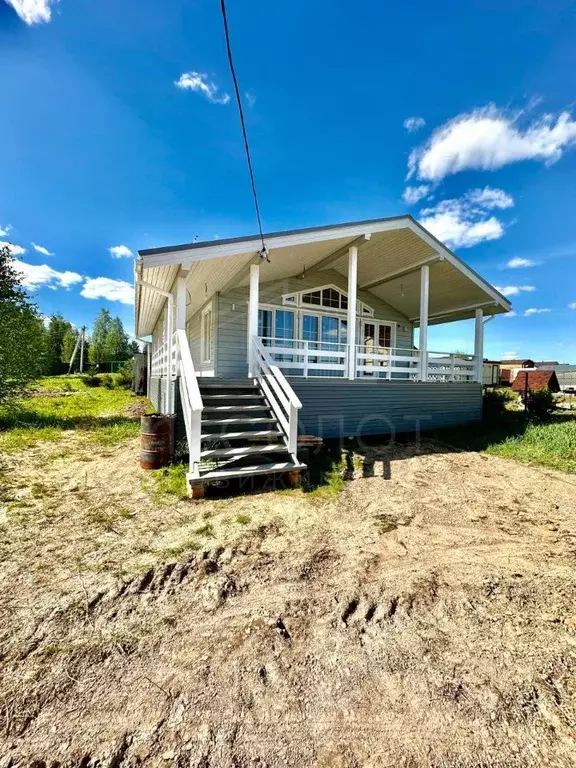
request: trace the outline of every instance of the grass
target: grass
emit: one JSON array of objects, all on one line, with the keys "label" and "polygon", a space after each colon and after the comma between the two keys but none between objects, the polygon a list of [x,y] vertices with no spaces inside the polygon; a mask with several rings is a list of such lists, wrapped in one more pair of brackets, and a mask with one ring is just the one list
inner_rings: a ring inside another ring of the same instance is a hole
[{"label": "grass", "polygon": [[482,451],[488,454],[518,461],[524,463],[538,465],[570,473],[576,473],[576,412],[565,411],[555,413],[549,422],[531,423],[527,421],[523,412],[507,410],[499,416],[494,416],[476,425],[434,431],[428,434],[432,437],[461,449],[468,450]]},{"label": "grass", "polygon": [[[131,391],[122,389],[88,388],[79,377],[63,376],[40,379],[35,385],[35,395],[6,406],[0,407],[0,450],[6,453],[15,453],[30,447],[39,442],[55,442],[61,439],[66,431],[75,430],[98,444],[110,446],[118,444],[139,434],[139,421],[122,414],[127,405],[137,402],[147,403],[146,399],[136,397]],[[42,393],[62,392],[62,396],[42,396]]]},{"label": "grass", "polygon": [[187,498],[187,485],[186,480],[187,466],[183,464],[174,464],[169,466],[152,472],[156,487],[156,491],[161,494],[167,494],[175,496],[179,498]]}]

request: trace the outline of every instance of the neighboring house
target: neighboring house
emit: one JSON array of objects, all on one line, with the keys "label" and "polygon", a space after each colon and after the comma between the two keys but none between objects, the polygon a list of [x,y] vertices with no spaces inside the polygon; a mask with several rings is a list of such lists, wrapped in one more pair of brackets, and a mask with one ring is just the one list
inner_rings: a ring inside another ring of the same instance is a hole
[{"label": "neighboring house", "polygon": [[560,386],[555,371],[551,370],[542,370],[534,369],[532,370],[523,370],[519,371],[512,385],[512,389],[521,394],[527,391],[533,392],[544,389],[554,393],[560,392]]},{"label": "neighboring house", "polygon": [[534,368],[534,361],[530,359],[518,360],[511,359],[509,360],[504,360],[500,361],[500,380],[501,384],[512,384],[519,370],[525,369]]},{"label": "neighboring house", "polygon": [[483,373],[482,382],[484,386],[498,386],[500,383],[501,370],[499,361],[483,360]]},{"label": "neighboring house", "polygon": [[534,361],[533,367],[537,369],[555,369],[559,365],[559,361]]},{"label": "neighboring house", "polygon": [[[141,250],[136,266],[135,323],[137,336],[151,336],[150,395],[158,411],[180,413],[185,425],[190,457],[189,481],[195,494],[201,494],[204,483],[239,476],[301,470],[296,454],[298,434],[332,438],[395,433],[470,422],[481,418],[484,317],[510,311],[509,301],[409,216],[266,234],[256,236]],[[462,356],[428,350],[428,326],[474,317],[474,355]],[[415,349],[414,329],[419,329],[419,349]]]},{"label": "neighboring house", "polygon": [[554,368],[560,387],[562,391],[570,391],[568,392],[576,391],[576,365],[562,364],[555,364]]}]

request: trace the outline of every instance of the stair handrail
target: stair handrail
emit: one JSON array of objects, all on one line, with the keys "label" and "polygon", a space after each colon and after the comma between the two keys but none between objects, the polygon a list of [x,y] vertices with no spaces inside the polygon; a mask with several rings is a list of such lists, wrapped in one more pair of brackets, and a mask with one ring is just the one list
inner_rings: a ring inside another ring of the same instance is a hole
[{"label": "stair handrail", "polygon": [[[276,412],[287,439],[289,452],[295,459],[297,452],[298,418],[298,411],[302,408],[302,404],[280,369],[274,362],[259,338],[254,336],[253,343],[255,370],[260,373],[259,379],[267,396],[274,395],[286,412],[286,418],[278,411],[276,403],[271,402],[274,411]],[[266,386],[267,382],[271,386]]]},{"label": "stair handrail", "polygon": [[180,379],[180,391],[182,400],[184,419],[189,451],[189,460],[190,476],[199,478],[199,466],[201,450],[201,423],[203,407],[203,403],[185,329],[177,329],[176,333]]}]

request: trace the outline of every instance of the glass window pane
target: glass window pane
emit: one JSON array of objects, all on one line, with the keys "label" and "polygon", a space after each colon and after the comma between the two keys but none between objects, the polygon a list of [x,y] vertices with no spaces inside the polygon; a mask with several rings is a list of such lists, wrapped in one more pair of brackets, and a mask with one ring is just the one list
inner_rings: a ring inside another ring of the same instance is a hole
[{"label": "glass window pane", "polygon": [[346,295],[342,294],[341,295],[341,308],[343,309],[347,309],[348,307],[348,298]]},{"label": "glass window pane", "polygon": [[302,299],[303,303],[307,304],[316,305],[320,306],[321,302],[321,295],[320,291],[314,291],[302,295]]},{"label": "glass window pane", "polygon": [[386,325],[380,325],[379,332],[379,346],[385,348],[389,348],[391,343],[391,327]]},{"label": "glass window pane", "polygon": [[321,319],[321,329],[322,341],[336,343],[338,342],[338,318],[324,316]]},{"label": "glass window pane", "polygon": [[275,327],[275,337],[282,339],[294,339],[294,313],[290,311],[280,310],[276,310]]},{"label": "glass window pane", "polygon": [[258,313],[258,335],[262,338],[266,339],[272,336],[272,310],[264,310],[260,309]]},{"label": "glass window pane", "polygon": [[327,307],[334,308],[340,308],[340,296],[339,292],[331,288],[327,288],[322,290],[322,305]]},{"label": "glass window pane", "polygon": [[319,318],[317,316],[307,315],[303,315],[302,320],[302,339],[306,341],[318,341]]}]

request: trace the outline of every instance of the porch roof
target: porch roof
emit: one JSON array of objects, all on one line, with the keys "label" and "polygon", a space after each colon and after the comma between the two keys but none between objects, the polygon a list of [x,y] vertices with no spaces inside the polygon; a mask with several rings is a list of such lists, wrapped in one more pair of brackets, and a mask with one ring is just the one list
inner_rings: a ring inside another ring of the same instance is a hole
[{"label": "porch roof", "polygon": [[[265,234],[264,239],[271,262],[262,261],[260,255],[261,243],[259,235],[141,250],[136,265],[136,277],[165,291],[171,289],[180,268],[189,269],[188,287],[191,313],[199,309],[208,297],[219,291],[248,284],[250,263],[261,263],[260,280],[266,282],[318,271],[318,284],[326,281],[321,272],[332,269],[347,277],[349,245],[358,246],[358,287],[385,301],[415,324],[419,324],[420,266],[430,264],[429,325],[474,317],[475,309],[481,307],[486,315],[505,313],[512,307],[509,301],[409,215]],[[137,283],[135,305],[135,333],[142,336],[151,334],[166,298],[150,288]]]}]

